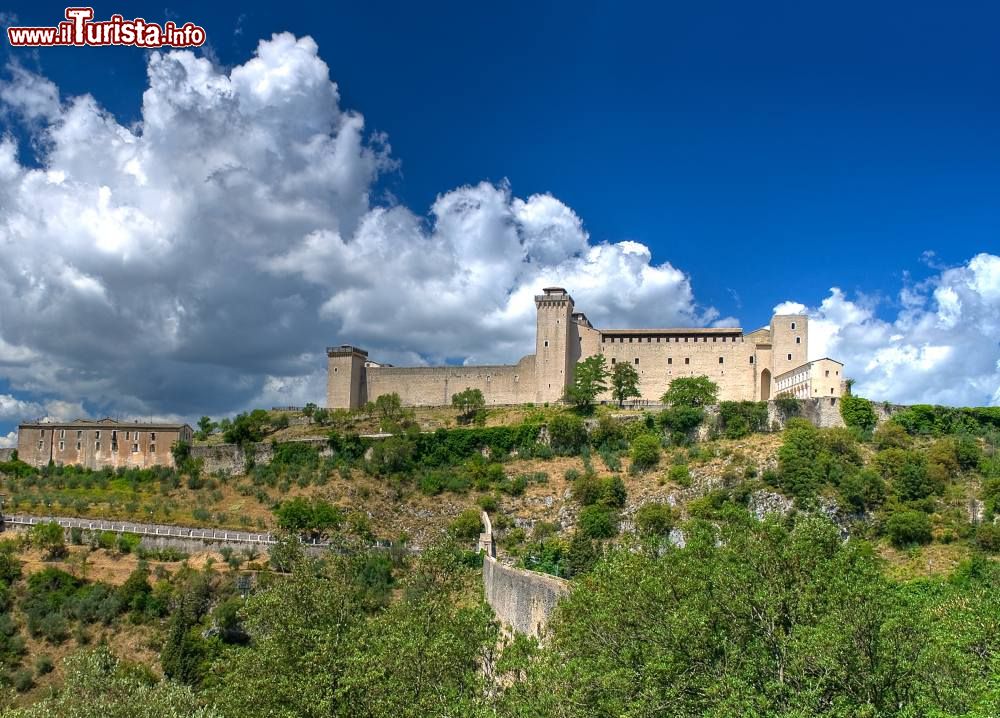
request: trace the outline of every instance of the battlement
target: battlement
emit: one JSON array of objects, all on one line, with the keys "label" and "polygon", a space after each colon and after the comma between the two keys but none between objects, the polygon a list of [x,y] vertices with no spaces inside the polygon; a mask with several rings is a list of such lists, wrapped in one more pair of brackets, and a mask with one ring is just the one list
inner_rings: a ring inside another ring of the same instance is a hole
[{"label": "battlement", "polygon": [[369,353],[367,351],[351,345],[341,345],[336,347],[327,347],[326,352],[328,357],[341,356],[351,356],[355,355],[367,358]]}]

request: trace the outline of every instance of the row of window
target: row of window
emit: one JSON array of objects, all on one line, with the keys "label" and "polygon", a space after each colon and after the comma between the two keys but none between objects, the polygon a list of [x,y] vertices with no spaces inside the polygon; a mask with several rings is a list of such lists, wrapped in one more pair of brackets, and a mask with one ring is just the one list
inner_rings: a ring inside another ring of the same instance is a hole
[{"label": "row of window", "polygon": [[[667,357],[667,365],[673,365],[673,357]],[[718,357],[718,364],[724,364],[724,357]],[[684,361],[685,365],[690,364],[690,358],[685,356]],[[640,362],[637,356],[634,360],[634,365],[639,365]],[[750,355],[749,359],[749,363],[752,364],[754,363],[754,357]],[[611,359],[611,364],[615,365],[617,360],[614,356]],[[791,355],[788,356],[791,358]]]},{"label": "row of window", "polygon": [[[113,440],[111,444],[111,452],[118,453],[118,442]],[[137,443],[132,443],[132,453],[140,453],[140,445]],[[58,451],[65,451],[65,441],[60,441],[58,444]],[[101,441],[96,441],[94,447],[96,452],[101,450]],[[149,444],[149,451],[154,454],[156,450],[156,444]],[[82,451],[82,442],[78,441],[76,444],[76,451]],[[38,449],[44,449],[44,441],[38,441]]]},{"label": "row of window", "polygon": [[[132,440],[138,441],[140,438],[140,431],[125,431],[125,441]],[[84,430],[76,430],[76,437],[78,441],[83,439]],[[117,441],[119,432],[112,429],[111,434],[112,441]],[[66,429],[59,429],[59,439],[66,439]],[[96,440],[101,440],[101,430],[95,430],[94,434]],[[156,441],[156,432],[150,432],[150,441]],[[41,428],[39,435],[44,438],[46,430]]]},{"label": "row of window", "polygon": [[[699,337],[662,337],[664,343],[670,343],[671,339],[675,343],[680,343],[682,339],[685,343],[691,341],[697,343]],[[645,337],[627,337],[628,343],[633,343],[634,340],[641,344],[645,338],[646,343],[653,343],[654,337],[649,336]],[[723,335],[720,340],[724,343],[731,339],[732,343],[743,342],[743,337],[730,337],[727,335]],[[602,336],[602,343],[615,343],[615,337]],[[625,343],[626,337],[617,337],[617,343]],[[711,336],[712,342],[717,342],[721,338],[717,336]],[[700,338],[703,343],[708,343],[708,337],[707,336]],[[661,337],[655,337],[655,343],[661,343]]]}]

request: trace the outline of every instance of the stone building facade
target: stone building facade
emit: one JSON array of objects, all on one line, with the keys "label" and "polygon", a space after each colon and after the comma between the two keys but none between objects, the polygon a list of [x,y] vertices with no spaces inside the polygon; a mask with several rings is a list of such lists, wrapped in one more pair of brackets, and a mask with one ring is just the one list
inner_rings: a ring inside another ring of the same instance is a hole
[{"label": "stone building facade", "polygon": [[801,399],[831,397],[840,396],[844,380],[842,363],[828,358],[822,358],[805,364],[788,371],[775,377],[775,385],[776,395],[786,395]]},{"label": "stone building facade", "polygon": [[192,442],[193,429],[185,424],[119,422],[109,418],[98,420],[77,420],[65,423],[22,423],[18,431],[18,459],[37,467],[43,467],[52,462],[58,465],[77,465],[93,469],[112,468],[149,468],[155,466],[175,466],[171,448],[179,441]]},{"label": "stone building facade", "polygon": [[[775,379],[808,364],[808,317],[804,315],[773,315],[769,324],[748,334],[737,328],[596,329],[583,312],[577,312],[572,298],[565,289],[551,286],[536,296],[536,351],[512,365],[419,367],[395,367],[372,361],[365,350],[349,345],[328,348],[327,406],[331,408],[357,408],[383,394],[398,393],[404,404],[412,406],[450,405],[452,395],[467,388],[480,388],[488,405],[558,402],[562,399],[578,360],[603,353],[610,368],[623,361],[633,365],[640,378],[641,401],[656,403],[674,378],[705,375],[718,384],[720,400],[767,400],[777,394]],[[841,395],[839,382],[834,396]],[[609,393],[599,399],[610,401]]]}]

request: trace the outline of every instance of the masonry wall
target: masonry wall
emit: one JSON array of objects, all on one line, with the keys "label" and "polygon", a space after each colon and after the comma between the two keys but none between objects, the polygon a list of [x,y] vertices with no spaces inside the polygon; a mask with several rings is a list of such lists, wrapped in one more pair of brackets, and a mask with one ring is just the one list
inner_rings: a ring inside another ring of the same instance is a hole
[{"label": "masonry wall", "polygon": [[[632,337],[606,336],[599,346],[601,353],[607,357],[608,365],[622,362],[632,364],[639,374],[641,399],[658,402],[672,380],[681,377],[706,376],[719,385],[719,400],[757,400],[755,366],[751,361],[756,347],[742,337],[734,335],[650,336]],[[602,400],[612,400],[609,392]]]},{"label": "masonry wall", "polygon": [[505,566],[492,557],[484,555],[483,570],[483,582],[486,601],[493,609],[501,624],[517,633],[539,637],[543,635],[549,619],[559,600],[569,592],[569,584],[565,580],[543,574]]},{"label": "masonry wall", "polygon": [[110,425],[99,428],[90,426],[82,428],[70,425],[20,426],[18,436],[18,454],[20,460],[37,467],[46,466],[50,460],[59,465],[77,465],[93,469],[110,468],[149,468],[155,466],[175,466],[170,448],[181,439],[190,441],[191,437],[188,432],[141,425]]},{"label": "masonry wall", "polygon": [[12,460],[13,455],[16,450],[15,448],[0,448],[0,462],[7,462]]},{"label": "masonry wall", "polygon": [[535,357],[529,356],[519,361],[516,365],[423,367],[369,367],[366,371],[368,396],[372,400],[383,394],[398,393],[404,405],[417,406],[433,406],[450,405],[453,395],[468,388],[480,389],[487,405],[518,404],[535,401]]}]

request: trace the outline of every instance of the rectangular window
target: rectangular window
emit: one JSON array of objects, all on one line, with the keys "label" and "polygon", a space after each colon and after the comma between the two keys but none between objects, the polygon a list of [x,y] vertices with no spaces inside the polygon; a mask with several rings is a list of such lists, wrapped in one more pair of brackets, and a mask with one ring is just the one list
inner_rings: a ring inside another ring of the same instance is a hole
[{"label": "rectangular window", "polygon": [[118,451],[118,444],[116,441],[112,440],[111,447],[111,451],[115,453],[119,452]]},{"label": "rectangular window", "polygon": [[685,365],[690,364],[690,359],[691,358],[687,357],[685,359]]},{"label": "rectangular window", "polygon": [[95,439],[100,440],[101,436],[101,431],[99,430],[98,429],[95,433]]},{"label": "rectangular window", "polygon": [[62,441],[60,441],[59,444],[59,450],[62,451],[65,449],[65,443]]},{"label": "rectangular window", "polygon": [[724,362],[724,357],[721,357],[720,355],[718,364],[723,364]]},{"label": "rectangular window", "polygon": [[789,360],[789,362],[792,358],[792,354],[790,353],[788,354],[787,355],[787,360]]},{"label": "rectangular window", "polygon": [[[155,444],[150,444],[149,449],[150,453],[155,453],[156,449],[156,448]],[[516,377],[515,380],[516,382]]]},{"label": "rectangular window", "polygon": [[64,439],[65,437],[65,431],[66,430],[62,429],[60,431],[60,439]]},{"label": "rectangular window", "polygon": [[829,370],[826,370],[825,372],[825,376],[828,377],[829,377],[830,373]]},{"label": "rectangular window", "polygon": [[44,440],[39,440],[38,445],[38,449],[43,449],[44,447]]},{"label": "rectangular window", "polygon": [[749,357],[749,362],[750,364],[754,364],[754,357],[752,356]]},{"label": "rectangular window", "polygon": [[672,365],[672,357],[668,357],[668,365]]},{"label": "rectangular window", "polygon": [[78,441],[76,445],[76,450],[79,451],[82,449],[82,443]]},{"label": "rectangular window", "polygon": [[150,441],[154,441],[156,440],[156,436],[155,432],[151,432],[150,435]]},{"label": "rectangular window", "polygon": [[83,432],[81,431],[83,430],[79,430],[75,433],[77,433],[77,440],[82,439]]},{"label": "rectangular window", "polygon": [[637,365],[639,364],[639,359],[637,356],[634,360],[634,364]]},{"label": "rectangular window", "polygon": [[548,340],[545,340],[544,343],[544,347],[548,347],[549,345],[549,344]]},{"label": "rectangular window", "polygon": [[132,453],[138,453],[139,451],[139,445],[137,444],[133,444],[132,449]]},{"label": "rectangular window", "polygon": [[801,344],[801,337],[796,337],[796,344]]},{"label": "rectangular window", "polygon": [[616,358],[613,357],[611,360],[611,364],[614,365],[616,364]]},{"label": "rectangular window", "polygon": [[98,441],[96,442],[95,443],[95,451],[100,451],[101,447],[101,445],[99,441]]},{"label": "rectangular window", "polygon": [[791,329],[794,330],[796,329],[796,324],[793,320],[793,322],[791,322]]}]

